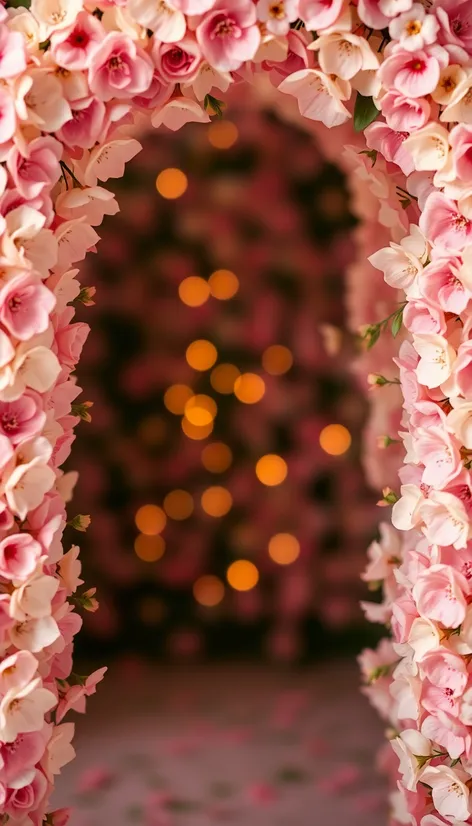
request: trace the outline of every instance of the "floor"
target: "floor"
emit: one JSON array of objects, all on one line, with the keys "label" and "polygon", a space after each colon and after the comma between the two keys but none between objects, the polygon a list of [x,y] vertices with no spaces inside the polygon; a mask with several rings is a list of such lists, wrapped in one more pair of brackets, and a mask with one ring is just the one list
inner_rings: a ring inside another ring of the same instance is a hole
[{"label": "floor", "polygon": [[294,672],[240,666],[146,671],[143,667],[114,668],[91,701],[86,717],[77,717],[77,759],[62,771],[55,804],[75,806],[71,826],[118,826],[210,826],[221,822],[236,826],[381,826],[387,821],[384,784],[374,768],[375,755],[382,738],[382,727],[358,690],[357,666],[350,662],[337,662],[308,671]]}]

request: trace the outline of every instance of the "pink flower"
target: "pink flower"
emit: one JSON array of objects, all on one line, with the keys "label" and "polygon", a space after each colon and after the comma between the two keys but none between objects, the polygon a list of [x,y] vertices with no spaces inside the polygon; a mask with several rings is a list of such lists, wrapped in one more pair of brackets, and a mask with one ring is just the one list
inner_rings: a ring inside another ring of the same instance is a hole
[{"label": "pink flower", "polygon": [[46,419],[46,415],[41,406],[41,396],[30,389],[24,393],[19,399],[9,402],[0,401],[0,432],[8,438],[14,446],[40,433],[44,425]]},{"label": "pink flower", "polygon": [[329,128],[345,123],[350,117],[350,113],[342,101],[348,98],[347,90],[341,81],[337,83],[323,72],[313,69],[306,69],[295,72],[284,79],[277,88],[285,94],[290,94],[297,98],[300,114],[312,120],[320,121]]},{"label": "pink flower", "polygon": [[459,212],[456,202],[449,199],[442,193],[435,191],[428,196],[419,223],[421,229],[430,242],[442,250],[450,251],[454,254],[460,253],[472,240],[472,222]]},{"label": "pink flower", "polygon": [[468,592],[467,582],[459,573],[447,565],[438,564],[432,566],[420,575],[413,588],[413,595],[420,615],[426,618],[440,623],[446,628],[456,628],[461,625],[465,617],[467,606],[466,596]]},{"label": "pink flower", "polygon": [[395,163],[400,167],[405,175],[409,175],[414,169],[414,165],[410,154],[403,144],[408,135],[406,132],[402,132],[394,131],[390,126],[385,123],[379,122],[374,122],[365,130],[366,142],[368,147],[380,152],[387,161]]},{"label": "pink flower", "polygon": [[235,71],[246,61],[252,60],[255,55],[260,44],[261,37],[257,22],[256,10],[254,4],[248,0],[233,0],[229,6],[223,0],[219,0],[210,12],[205,15],[196,30],[197,39],[204,57],[212,67],[220,71]]},{"label": "pink flower", "polygon": [[9,88],[0,88],[0,144],[5,144],[12,138],[15,133],[17,122],[17,117],[14,97],[8,89]]},{"label": "pink flower", "polygon": [[471,737],[467,727],[454,716],[441,709],[436,709],[434,714],[427,717],[423,722],[421,729],[422,733],[431,740],[443,748],[453,760],[460,758],[465,752],[469,753],[471,744]]},{"label": "pink flower", "polygon": [[331,27],[335,24],[343,9],[344,4],[344,0],[300,0],[300,15],[305,23],[307,29],[319,31]]},{"label": "pink flower", "polygon": [[462,47],[470,54],[472,54],[472,10],[468,0],[443,0],[435,4],[435,11],[441,26],[441,41],[453,45]]},{"label": "pink flower", "polygon": [[99,99],[86,97],[81,101],[74,102],[71,114],[72,118],[65,123],[60,130],[56,133],[58,138],[70,147],[88,149],[92,148],[97,142],[99,137],[102,132],[105,120],[106,110],[105,104]]},{"label": "pink flower", "polygon": [[188,37],[182,40],[177,44],[154,42],[153,57],[158,72],[162,79],[168,84],[181,82],[190,83],[196,78],[201,61],[201,53],[198,45],[192,38]]},{"label": "pink flower", "polygon": [[38,334],[45,332],[49,325],[49,316],[55,306],[56,300],[54,294],[38,280],[29,274],[20,275],[8,282],[0,292],[0,320],[13,336],[21,340],[27,340]]},{"label": "pink flower", "polygon": [[7,158],[7,168],[18,191],[26,200],[31,200],[40,195],[44,188],[51,189],[57,182],[61,174],[61,168],[59,162],[62,156],[63,148],[57,140],[49,135],[32,140],[28,145],[26,156],[22,155],[15,146],[11,149]]},{"label": "pink flower", "polygon": [[461,343],[457,353],[457,358],[454,364],[453,376],[455,384],[461,394],[467,398],[472,398],[472,340]]},{"label": "pink flower", "polygon": [[425,467],[422,478],[423,483],[440,489],[444,488],[463,471],[459,446],[446,430],[440,427],[431,427],[425,430],[420,429],[419,434],[415,441],[415,449],[418,457]]},{"label": "pink flower", "polygon": [[451,545],[458,549],[466,547],[469,529],[469,518],[463,503],[457,496],[446,491],[430,491],[427,498],[423,499],[419,504],[417,514],[424,522],[424,532],[429,542],[445,547]]},{"label": "pink flower", "polygon": [[44,733],[40,732],[20,733],[12,743],[5,743],[0,746],[0,757],[3,762],[2,771],[1,773],[7,785],[13,788],[23,783],[24,779],[28,779],[28,774],[33,780],[35,773],[34,766],[38,763],[44,753],[45,745],[45,740]]},{"label": "pink flower", "polygon": [[21,33],[9,31],[6,25],[0,25],[0,78],[4,79],[11,78],[21,74],[26,68],[26,57],[25,42]]},{"label": "pink flower", "polygon": [[396,49],[386,59],[378,71],[379,77],[386,89],[393,89],[409,98],[420,98],[432,93],[438,84],[442,67],[436,56],[424,50],[418,50],[413,53],[406,50]]},{"label": "pink flower", "polygon": [[[58,357],[62,366],[66,366],[72,369],[78,363],[83,346],[88,336],[90,329],[88,324],[80,322],[72,324],[65,324],[56,331],[55,339],[58,352]],[[68,307],[64,314],[63,320],[72,317],[73,312]]]},{"label": "pink flower", "polygon": [[419,278],[419,285],[421,293],[429,302],[447,312],[460,314],[464,311],[472,297],[471,293],[461,280],[461,265],[458,259],[445,258],[437,260],[427,266]]},{"label": "pink flower", "polygon": [[358,0],[357,6],[359,15],[363,23],[375,29],[381,29],[389,25],[389,20],[401,12],[408,11],[412,5],[412,0]]},{"label": "pink flower", "polygon": [[106,102],[114,98],[128,98],[144,93],[151,83],[154,71],[152,62],[149,56],[127,35],[116,32],[110,32],[90,57],[88,77],[91,91],[96,95],[98,99]]},{"label": "pink flower", "polygon": [[464,124],[457,124],[451,131],[449,135],[449,141],[453,151],[453,156],[456,172],[463,182],[472,182],[472,126]]},{"label": "pink flower", "polygon": [[427,99],[421,97],[417,98],[411,97],[407,97],[395,90],[390,90],[380,99],[381,111],[385,118],[388,125],[394,130],[398,132],[411,132],[424,126],[429,120],[431,108]]},{"label": "pink flower", "polygon": [[41,554],[41,546],[31,536],[26,533],[19,533],[9,536],[0,542],[0,575],[9,580],[24,580],[34,572],[37,562]]},{"label": "pink flower", "polygon": [[26,816],[37,808],[45,797],[48,787],[48,783],[42,771],[37,770],[32,781],[19,789],[10,789],[5,804],[5,812],[14,821]]},{"label": "pink flower", "polygon": [[71,71],[88,69],[91,57],[105,37],[106,33],[98,18],[82,10],[78,15],[74,23],[67,27],[54,32],[51,37],[51,54],[58,65]]}]

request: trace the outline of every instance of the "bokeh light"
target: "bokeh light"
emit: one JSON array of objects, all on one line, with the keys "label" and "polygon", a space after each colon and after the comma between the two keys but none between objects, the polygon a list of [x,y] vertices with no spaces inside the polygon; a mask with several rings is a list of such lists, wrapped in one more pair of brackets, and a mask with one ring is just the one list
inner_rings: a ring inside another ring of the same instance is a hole
[{"label": "bokeh light", "polygon": [[158,505],[148,504],[139,508],[135,517],[135,522],[138,529],[141,533],[149,536],[153,536],[162,532],[165,527],[167,519],[165,513]]},{"label": "bokeh light", "polygon": [[265,384],[262,378],[256,374],[252,373],[244,373],[236,379],[234,386],[234,393],[238,399],[240,401],[246,404],[254,404],[260,401],[263,397],[265,393]]},{"label": "bokeh light", "polygon": [[175,384],[167,389],[164,396],[164,403],[167,409],[172,413],[176,415],[183,415],[186,403],[192,398],[194,394],[191,388],[183,384]]},{"label": "bokeh light", "polygon": [[147,596],[142,598],[139,604],[139,615],[142,622],[146,625],[156,625],[163,621],[166,614],[166,607],[164,602],[159,598],[152,596]]},{"label": "bokeh light", "polygon": [[271,375],[282,375],[289,371],[293,364],[293,357],[291,351],[286,347],[282,345],[272,345],[265,350],[262,357],[262,364],[265,371]]},{"label": "bokeh light", "polygon": [[182,521],[190,517],[193,511],[194,507],[193,499],[190,493],[181,489],[177,489],[168,493],[164,500],[164,508],[169,518],[170,518],[176,521]]},{"label": "bokeh light", "polygon": [[186,359],[189,366],[198,371],[205,371],[211,369],[215,363],[218,355],[216,347],[208,340],[201,339],[193,342],[189,345],[186,351]]},{"label": "bokeh light", "polygon": [[182,196],[188,188],[188,181],[187,177],[183,171],[177,168],[167,168],[159,173],[156,180],[156,188],[158,192],[163,198],[173,200]]},{"label": "bokeh light", "polygon": [[236,381],[240,375],[240,371],[235,365],[229,364],[221,364],[215,367],[210,376],[210,381],[212,386],[215,391],[223,395],[228,395],[233,393]]},{"label": "bokeh light", "polygon": [[232,271],[224,269],[214,271],[208,281],[210,291],[212,296],[219,300],[229,300],[238,292],[239,286],[239,281],[237,277]]},{"label": "bokeh light", "polygon": [[154,447],[162,444],[165,440],[167,432],[167,423],[160,415],[151,415],[142,420],[138,427],[139,438],[147,445],[151,447]]},{"label": "bokeh light", "polygon": [[203,575],[193,584],[193,594],[196,601],[201,605],[207,607],[214,607],[219,604],[223,600],[225,593],[225,587],[223,583],[218,577],[211,575]]},{"label": "bokeh light", "polygon": [[251,562],[247,560],[237,560],[230,565],[227,571],[227,578],[228,582],[233,589],[239,591],[248,591],[254,588],[257,584],[259,580],[259,573],[257,567]]},{"label": "bokeh light", "polygon": [[186,305],[192,307],[198,307],[204,304],[208,299],[210,295],[210,288],[208,282],[198,276],[189,276],[180,283],[178,290],[181,301]]},{"label": "bokeh light", "polygon": [[161,535],[151,536],[140,534],[136,538],[134,544],[134,550],[139,559],[146,562],[154,562],[160,559],[164,555],[165,549],[165,541]]},{"label": "bokeh light", "polygon": [[190,423],[198,427],[204,427],[212,423],[217,413],[217,406],[214,399],[204,394],[198,394],[189,399],[185,406],[185,416]]},{"label": "bokeh light", "polygon": [[214,121],[208,128],[208,139],[211,145],[215,148],[223,150],[231,148],[234,145],[238,138],[238,130],[235,124],[230,121],[222,120],[220,121]]},{"label": "bokeh light", "polygon": [[269,555],[273,561],[280,565],[288,565],[294,562],[300,556],[300,544],[296,537],[288,533],[280,533],[275,535],[270,539],[268,549]]},{"label": "bokeh light", "polygon": [[259,459],[256,465],[256,473],[257,477],[261,483],[267,486],[276,486],[282,483],[286,479],[287,473],[287,465],[284,459],[280,456],[276,454],[267,454]]},{"label": "bokeh light", "polygon": [[182,429],[185,435],[192,440],[199,441],[209,437],[213,431],[214,426],[213,421],[204,426],[198,426],[191,423],[188,419],[184,417],[181,422]]},{"label": "bokeh light", "polygon": [[233,455],[230,447],[222,442],[214,442],[206,445],[202,452],[202,463],[207,470],[213,473],[223,473],[229,468],[232,462]]},{"label": "bokeh light", "polygon": [[202,508],[207,515],[217,518],[224,516],[228,513],[232,506],[232,498],[231,494],[226,488],[219,486],[213,486],[206,489],[203,493],[201,499]]},{"label": "bokeh light", "polygon": [[325,427],[320,433],[319,440],[321,448],[328,454],[334,456],[338,456],[347,452],[351,445],[352,440],[351,435],[347,428],[339,424],[332,424]]}]

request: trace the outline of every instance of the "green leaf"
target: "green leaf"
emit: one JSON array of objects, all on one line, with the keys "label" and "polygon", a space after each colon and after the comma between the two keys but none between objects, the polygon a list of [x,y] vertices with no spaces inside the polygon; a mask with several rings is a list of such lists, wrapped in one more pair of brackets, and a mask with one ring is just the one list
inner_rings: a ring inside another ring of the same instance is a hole
[{"label": "green leaf", "polygon": [[373,101],[373,97],[366,97],[358,93],[357,96],[354,111],[354,130],[357,132],[361,132],[368,126],[378,117],[380,113]]},{"label": "green leaf", "polygon": [[216,98],[209,94],[206,94],[204,100],[204,107],[206,111],[211,110],[216,117],[220,118],[223,116],[223,112],[225,105],[223,101]]},{"label": "green leaf", "polygon": [[14,8],[25,8],[29,9],[31,4],[31,0],[9,0],[7,4],[7,7]]},{"label": "green leaf", "polygon": [[391,328],[392,336],[395,338],[399,333],[403,323],[403,306],[395,315],[392,320]]}]

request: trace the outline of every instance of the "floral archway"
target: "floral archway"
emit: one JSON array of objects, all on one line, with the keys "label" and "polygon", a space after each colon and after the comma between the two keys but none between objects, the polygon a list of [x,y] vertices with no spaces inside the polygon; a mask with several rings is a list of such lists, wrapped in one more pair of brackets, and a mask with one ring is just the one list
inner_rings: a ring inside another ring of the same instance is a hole
[{"label": "floral archway", "polygon": [[[392,524],[370,550],[365,579],[383,591],[383,602],[365,605],[369,619],[389,626],[393,639],[361,659],[369,696],[390,725],[395,792],[392,798],[392,822],[426,826],[471,821],[471,579],[471,330],[472,154],[472,11],[469,0],[413,3],[409,0],[258,0],[158,0],[106,0],[90,4],[81,0],[34,0],[0,10],[1,268],[0,339],[1,515],[0,812],[4,824],[67,824],[68,811],[48,812],[54,777],[72,756],[73,725],[62,721],[70,708],[82,710],[105,670],[83,677],[73,673],[73,638],[81,625],[80,611],[96,609],[94,589],[83,590],[76,545],[64,554],[61,539],[65,524],[83,532],[89,518],[65,515],[76,478],[59,470],[70,449],[75,425],[90,414],[73,375],[87,331],[72,322],[77,302],[91,303],[92,292],[80,288],[75,267],[100,239],[95,228],[119,207],[103,183],[124,173],[125,165],[140,149],[134,134],[142,121],[175,130],[192,121],[205,123],[221,114],[229,84],[267,76],[282,98],[296,101],[302,117],[363,136],[343,151],[362,221],[357,243],[364,260],[351,269],[351,302],[354,313],[369,283],[374,306],[380,271],[392,291],[391,307],[383,319],[358,317],[353,322],[365,349],[359,365],[377,394],[393,392],[381,413],[393,419],[399,385],[404,396],[398,438],[406,451],[398,485],[383,488],[380,504],[392,508]],[[391,361],[392,338],[402,342],[394,365]],[[323,137],[330,153],[346,143],[344,131],[340,145]]]}]

